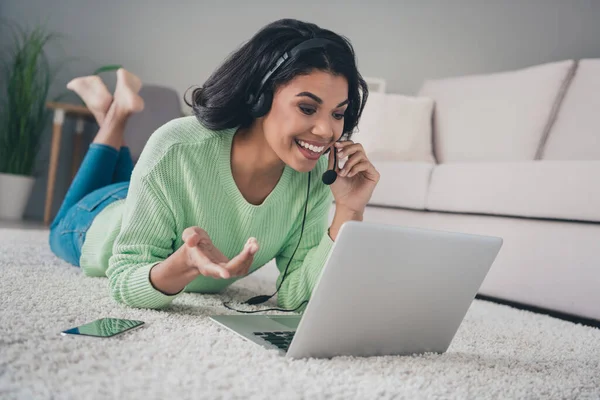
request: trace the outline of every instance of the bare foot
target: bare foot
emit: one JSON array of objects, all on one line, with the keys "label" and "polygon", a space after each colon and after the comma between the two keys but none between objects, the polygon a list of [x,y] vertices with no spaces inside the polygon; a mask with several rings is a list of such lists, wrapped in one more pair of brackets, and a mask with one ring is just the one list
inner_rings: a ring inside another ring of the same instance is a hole
[{"label": "bare foot", "polygon": [[67,84],[67,88],[77,93],[84,102],[89,110],[92,112],[99,125],[101,125],[113,100],[113,96],[109,92],[107,88],[99,76],[93,75],[89,76],[79,77],[72,80]]},{"label": "bare foot", "polygon": [[141,80],[135,75],[122,68],[117,69],[117,83],[114,95],[115,102],[119,105],[120,109],[129,112],[134,113],[142,111],[144,107],[144,101],[138,94],[138,93],[142,86]]}]

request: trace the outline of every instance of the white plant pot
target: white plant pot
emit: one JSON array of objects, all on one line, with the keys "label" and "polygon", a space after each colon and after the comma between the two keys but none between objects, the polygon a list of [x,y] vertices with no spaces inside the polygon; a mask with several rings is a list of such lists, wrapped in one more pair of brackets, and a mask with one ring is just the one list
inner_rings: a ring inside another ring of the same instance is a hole
[{"label": "white plant pot", "polygon": [[35,181],[33,177],[19,175],[0,173],[0,219],[7,220],[18,220],[22,219],[23,215]]}]

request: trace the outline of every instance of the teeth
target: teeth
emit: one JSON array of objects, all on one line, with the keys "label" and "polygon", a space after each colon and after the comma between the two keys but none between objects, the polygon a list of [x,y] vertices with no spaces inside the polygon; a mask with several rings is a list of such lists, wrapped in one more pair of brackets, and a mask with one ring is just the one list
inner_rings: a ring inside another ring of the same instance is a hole
[{"label": "teeth", "polygon": [[309,149],[314,152],[317,153],[319,153],[323,151],[325,147],[323,146],[319,146],[321,147],[314,146],[300,140],[298,140],[298,143],[302,146]]}]

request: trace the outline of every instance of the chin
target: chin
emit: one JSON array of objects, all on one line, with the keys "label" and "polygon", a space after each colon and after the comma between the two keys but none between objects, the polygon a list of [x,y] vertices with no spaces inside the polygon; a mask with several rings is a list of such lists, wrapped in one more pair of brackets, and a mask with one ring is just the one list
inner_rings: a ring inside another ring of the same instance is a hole
[{"label": "chin", "polygon": [[301,163],[297,161],[293,161],[287,164],[287,165],[296,171],[302,173],[306,173],[315,169],[316,165],[317,165],[317,161],[313,161],[309,163]]},{"label": "chin", "polygon": [[297,171],[303,173],[307,173],[315,169],[316,165],[316,161],[312,166],[306,167],[308,166],[302,166],[298,168],[296,168],[292,167]]},{"label": "chin", "polygon": [[300,154],[292,152],[289,158],[289,162],[286,164],[293,169],[298,172],[305,173],[314,170],[320,160],[310,160],[305,158]]}]

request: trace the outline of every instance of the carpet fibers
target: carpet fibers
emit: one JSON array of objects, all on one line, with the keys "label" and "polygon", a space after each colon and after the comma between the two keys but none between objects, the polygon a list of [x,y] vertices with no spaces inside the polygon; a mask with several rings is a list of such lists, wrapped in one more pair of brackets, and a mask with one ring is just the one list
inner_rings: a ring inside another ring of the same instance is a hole
[{"label": "carpet fibers", "polygon": [[[107,278],[86,278],[80,271],[55,257],[47,246],[47,230],[0,229],[0,398],[5,399],[189,399],[266,399],[345,399],[404,398],[459,399],[532,398],[575,399],[600,398],[600,330],[479,300],[473,302],[447,353],[416,356],[291,360],[245,341],[209,320],[206,315],[232,312],[220,305],[223,299],[245,300],[257,293],[272,293],[274,272],[272,263],[218,295],[183,294],[169,309],[161,311],[134,309],[117,304],[108,295]],[[110,339],[62,337],[59,331],[104,317],[139,319],[146,322],[145,327]]]}]

